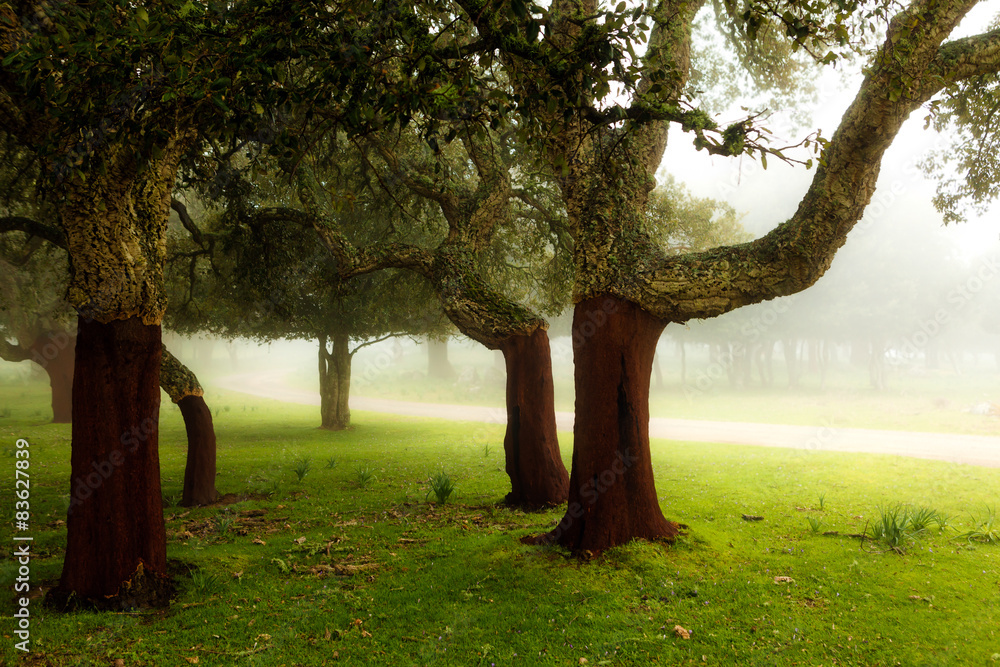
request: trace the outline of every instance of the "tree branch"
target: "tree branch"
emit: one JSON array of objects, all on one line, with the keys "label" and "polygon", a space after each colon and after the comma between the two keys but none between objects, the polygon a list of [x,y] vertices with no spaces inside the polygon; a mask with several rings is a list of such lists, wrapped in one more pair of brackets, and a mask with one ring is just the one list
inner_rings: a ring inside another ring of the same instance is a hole
[{"label": "tree branch", "polygon": [[184,228],[188,231],[195,243],[203,247],[205,246],[204,237],[201,231],[191,217],[184,203],[173,197],[171,197],[170,207],[176,212]]},{"label": "tree branch", "polygon": [[44,240],[61,248],[66,248],[66,241],[65,236],[59,228],[41,223],[29,218],[21,216],[11,216],[7,217],[0,217],[0,234],[15,231],[19,231]]},{"label": "tree branch", "polygon": [[[948,83],[944,78],[927,74],[936,67],[939,46],[961,18],[970,0],[919,0],[896,16],[872,68],[824,153],[811,185],[793,217],[763,237],[749,243],[714,249],[706,252],[670,257],[651,245],[638,251],[649,259],[634,275],[634,283],[620,286],[621,293],[658,317],[674,322],[715,316],[745,305],[791,294],[809,287],[824,274],[852,228],[860,220],[875,189],[883,155],[910,114]],[[906,89],[904,81],[927,81],[918,90]]]}]

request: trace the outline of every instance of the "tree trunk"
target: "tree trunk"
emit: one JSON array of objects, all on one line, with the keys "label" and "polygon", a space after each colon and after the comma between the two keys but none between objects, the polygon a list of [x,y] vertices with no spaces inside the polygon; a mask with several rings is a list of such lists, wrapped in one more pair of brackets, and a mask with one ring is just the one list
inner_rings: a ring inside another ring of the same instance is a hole
[{"label": "tree trunk", "polygon": [[219,496],[215,483],[217,468],[217,444],[211,412],[202,395],[187,395],[177,403],[185,423],[188,445],[181,505],[185,507],[208,505],[218,500]]},{"label": "tree trunk", "polygon": [[506,398],[508,422],[504,443],[507,473],[511,479],[512,491],[505,497],[508,505],[536,508],[563,503],[568,497],[569,478],[560,455],[556,429],[550,347],[546,329],[539,327],[529,335],[515,335],[502,342],[500,348],[504,356],[507,373]]},{"label": "tree trunk", "polygon": [[67,523],[67,548],[61,580],[51,599],[55,604],[90,603],[103,608],[169,603],[169,593],[166,578],[166,547],[158,457],[159,378],[161,358],[160,325],[143,325],[138,317],[101,323],[80,317],[74,378],[71,471],[71,497]]},{"label": "tree trunk", "polygon": [[72,392],[75,357],[76,336],[64,331],[56,331],[37,337],[30,347],[31,359],[45,370],[49,379],[51,390],[51,402],[53,414],[53,423],[70,423],[72,419]]},{"label": "tree trunk", "polygon": [[575,307],[573,327],[575,358],[576,416],[573,459],[567,512],[555,530],[533,541],[555,542],[577,553],[597,553],[637,538],[671,540],[679,534],[679,526],[665,519],[659,507],[653,477],[648,436],[648,401],[652,359],[665,322],[650,315],[633,303],[615,297],[601,296],[584,300]]},{"label": "tree trunk", "polygon": [[335,334],[331,337],[333,350],[327,350],[327,336],[320,336],[319,363],[319,371],[321,406],[321,428],[331,430],[343,430],[350,427],[349,393],[350,389],[352,355],[349,349],[349,337],[345,334]]},{"label": "tree trunk", "polygon": [[428,377],[449,380],[455,379],[456,373],[448,358],[448,354],[447,339],[439,340],[432,338],[428,338]]}]

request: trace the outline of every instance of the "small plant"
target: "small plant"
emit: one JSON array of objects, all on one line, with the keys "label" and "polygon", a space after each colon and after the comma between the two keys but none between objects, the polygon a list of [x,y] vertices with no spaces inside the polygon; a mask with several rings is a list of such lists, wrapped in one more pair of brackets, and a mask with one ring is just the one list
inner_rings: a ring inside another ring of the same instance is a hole
[{"label": "small plant", "polygon": [[439,503],[444,504],[454,491],[456,487],[448,475],[442,470],[430,478],[430,488],[428,495],[433,492]]},{"label": "small plant", "polygon": [[222,588],[223,582],[217,575],[198,569],[191,572],[191,591],[199,598],[211,596]]},{"label": "small plant", "polygon": [[807,517],[810,528],[813,533],[819,533],[822,527],[825,525],[823,520],[813,517]]},{"label": "small plant", "polygon": [[819,510],[822,510],[821,511],[825,509],[825,492],[824,494],[820,494],[818,499],[819,503]]},{"label": "small plant", "polygon": [[293,468],[297,476],[298,482],[301,482],[310,470],[311,460],[307,457],[296,462],[295,467]]},{"label": "small plant", "polygon": [[865,534],[874,541],[879,543],[900,554],[904,553],[904,545],[909,541],[915,541],[919,533],[923,532],[924,527],[914,527],[910,510],[902,505],[898,504],[890,507],[879,508],[879,520],[870,524],[866,529]]},{"label": "small plant", "polygon": [[937,525],[940,531],[947,525],[948,517],[930,508],[917,508],[909,512],[909,522],[912,529],[916,531],[923,531],[930,527],[932,523]]},{"label": "small plant", "polygon": [[486,443],[483,448],[483,457],[488,459],[492,450],[490,443]]},{"label": "small plant", "polygon": [[989,544],[1000,544],[1000,527],[996,526],[996,508],[986,507],[983,513],[977,516],[972,516],[973,524],[976,527],[971,530],[958,535],[956,539],[963,539],[969,542],[979,542]]},{"label": "small plant", "polygon": [[364,465],[366,466],[359,466],[355,471],[358,487],[363,489],[368,487],[375,479],[374,472],[370,466]]},{"label": "small plant", "polygon": [[221,536],[228,534],[233,525],[234,519],[232,515],[225,513],[220,513],[214,518],[215,530]]},{"label": "small plant", "polygon": [[334,457],[332,457],[328,459],[325,467],[328,469],[335,469],[338,463],[337,459]]}]

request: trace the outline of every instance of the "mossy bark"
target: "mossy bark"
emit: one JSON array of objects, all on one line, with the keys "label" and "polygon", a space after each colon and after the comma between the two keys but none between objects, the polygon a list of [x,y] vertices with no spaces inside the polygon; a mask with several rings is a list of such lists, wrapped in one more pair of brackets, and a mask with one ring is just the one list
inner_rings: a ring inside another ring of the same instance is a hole
[{"label": "mossy bark", "polygon": [[158,456],[157,423],[160,397],[159,378],[162,355],[160,324],[165,308],[163,282],[169,202],[180,159],[191,136],[169,129],[156,159],[143,156],[135,145],[111,142],[100,146],[90,160],[101,167],[90,170],[85,178],[71,174],[60,186],[59,219],[65,233],[70,263],[69,301],[80,314],[74,375],[71,483],[71,505],[67,521],[67,550],[59,587],[53,593],[54,604],[69,599],[106,606],[118,600],[127,605],[165,604],[166,548]]},{"label": "mossy bark", "polygon": [[331,430],[347,430],[351,424],[351,415],[349,407],[352,355],[349,348],[349,337],[345,334],[334,334],[328,337],[322,336],[319,342],[319,379],[321,402],[321,428]]},{"label": "mossy bark", "polygon": [[506,469],[513,490],[506,496],[506,504],[533,509],[564,503],[568,496],[569,477],[561,458],[556,429],[550,347],[546,329],[540,326],[530,334],[512,336],[499,345],[505,360],[507,376],[506,392],[507,426],[504,442]]}]

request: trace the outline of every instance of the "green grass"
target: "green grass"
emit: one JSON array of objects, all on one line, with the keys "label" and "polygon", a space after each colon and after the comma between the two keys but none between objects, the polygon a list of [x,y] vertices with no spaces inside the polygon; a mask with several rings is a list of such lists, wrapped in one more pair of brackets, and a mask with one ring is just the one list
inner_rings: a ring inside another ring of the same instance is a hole
[{"label": "green grass", "polygon": [[[1,602],[3,648],[8,664],[145,666],[206,665],[571,665],[703,665],[985,665],[1000,662],[1000,545],[957,538],[968,531],[994,531],[988,512],[1000,492],[1000,470],[896,457],[654,441],[652,448],[658,493],[666,516],[689,527],[675,546],[633,543],[588,563],[577,562],[558,549],[524,546],[517,538],[550,529],[560,518],[559,510],[527,514],[497,505],[509,488],[501,456],[483,456],[485,444],[502,442],[502,427],[355,413],[356,428],[345,433],[319,430],[317,409],[209,391],[209,407],[232,406],[218,414],[219,490],[228,494],[271,493],[208,508],[165,507],[169,557],[184,564],[177,598],[169,609],[116,614],[53,614],[32,601],[32,654],[14,662],[10,629],[13,593]],[[0,387],[0,403],[12,411],[0,424],[0,497],[12,504],[13,446],[19,436],[31,440],[33,585],[52,585],[62,568],[70,427],[47,424],[45,386]],[[950,518],[948,529],[925,531],[903,556],[853,537],[893,505],[930,508]],[[160,447],[164,497],[180,498],[186,445],[179,411],[166,402],[161,417]],[[462,491],[446,504],[428,503],[429,473],[445,466]],[[0,581],[9,591],[15,574],[9,539],[0,540]],[[336,458],[336,467],[315,466],[299,481],[290,475],[297,462]],[[806,519],[821,509],[824,534],[812,531]],[[375,479],[360,489],[357,470],[368,468]],[[688,641],[674,635],[675,624],[693,632]],[[560,434],[567,465],[572,436]],[[762,521],[744,521],[742,514],[765,517]]]}]

